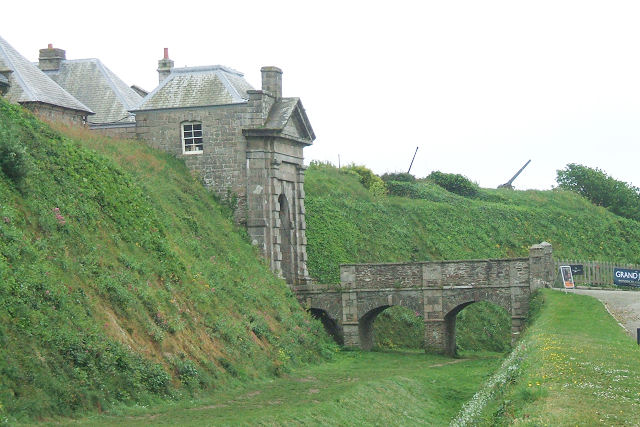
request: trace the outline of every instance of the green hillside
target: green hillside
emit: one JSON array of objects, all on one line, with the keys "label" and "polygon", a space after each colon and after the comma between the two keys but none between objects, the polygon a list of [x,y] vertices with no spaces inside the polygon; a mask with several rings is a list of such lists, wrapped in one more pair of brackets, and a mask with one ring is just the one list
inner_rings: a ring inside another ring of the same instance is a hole
[{"label": "green hillside", "polygon": [[520,191],[483,189],[475,199],[459,196],[428,182],[415,182],[412,192],[406,191],[414,198],[391,196],[375,196],[360,184],[358,175],[346,169],[338,169],[326,164],[313,164],[308,168],[305,179],[309,272],[319,283],[339,283],[339,263],[519,257],[528,255],[528,247],[546,240],[553,245],[554,256],[577,259],[594,259],[633,262],[640,262],[640,223],[621,217],[594,205],[582,197],[567,191]]},{"label": "green hillside", "polygon": [[[640,223],[614,214],[569,191],[521,191],[480,189],[474,197],[463,197],[448,191],[428,180],[386,183],[391,190],[408,197],[381,194],[372,186],[370,191],[361,184],[360,167],[338,169],[330,165],[314,163],[308,169],[305,177],[308,267],[311,276],[319,283],[339,283],[339,263],[411,261],[518,257],[527,256],[530,245],[545,241],[553,245],[554,256],[563,258],[608,260],[635,263],[640,261]],[[504,351],[510,347],[510,316],[504,310],[486,303],[472,305],[458,315],[458,343],[461,349]],[[392,348],[397,346],[420,347],[422,342],[422,319],[405,310],[395,307],[383,312],[374,326],[379,345]]]},{"label": "green hillside", "polygon": [[327,357],[335,350],[317,322],[308,318],[284,282],[274,277],[247,240],[244,232],[231,224],[229,209],[221,207],[179,160],[132,141],[115,141],[77,130],[75,136],[64,136],[17,107],[0,101],[0,306],[0,420],[23,419],[61,414],[68,415],[87,408],[102,410],[119,403],[142,404],[163,398],[178,398],[238,381],[281,374],[293,366]]}]

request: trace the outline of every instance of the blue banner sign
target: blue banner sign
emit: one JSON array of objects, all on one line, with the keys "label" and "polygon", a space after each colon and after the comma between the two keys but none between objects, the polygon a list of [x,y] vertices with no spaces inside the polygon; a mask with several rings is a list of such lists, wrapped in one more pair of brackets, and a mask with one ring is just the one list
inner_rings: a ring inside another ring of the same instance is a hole
[{"label": "blue banner sign", "polygon": [[627,286],[640,287],[640,270],[625,269],[619,268],[614,268],[614,284],[620,286]]}]

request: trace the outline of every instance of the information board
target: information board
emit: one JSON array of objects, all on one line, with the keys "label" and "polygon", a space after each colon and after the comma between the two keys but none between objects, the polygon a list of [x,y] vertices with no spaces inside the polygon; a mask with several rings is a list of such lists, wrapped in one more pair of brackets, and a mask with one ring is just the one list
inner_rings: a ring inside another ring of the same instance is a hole
[{"label": "information board", "polygon": [[572,273],[573,276],[580,275],[584,275],[584,268],[582,264],[579,264],[575,265],[570,265]]},{"label": "information board", "polygon": [[567,266],[560,266],[560,271],[565,289],[573,289],[576,287],[575,286],[572,273],[572,269],[570,265],[565,265]]},{"label": "information board", "polygon": [[640,270],[627,269],[619,268],[614,268],[614,284],[618,286],[623,286],[640,287]]}]

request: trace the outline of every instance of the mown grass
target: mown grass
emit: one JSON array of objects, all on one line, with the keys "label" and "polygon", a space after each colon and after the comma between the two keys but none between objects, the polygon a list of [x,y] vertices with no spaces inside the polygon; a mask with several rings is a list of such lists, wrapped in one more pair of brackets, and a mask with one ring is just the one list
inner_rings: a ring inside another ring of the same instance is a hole
[{"label": "mown grass", "polygon": [[524,425],[533,426],[640,425],[640,350],[636,344],[607,312],[601,302],[591,297],[544,289],[542,293],[544,301],[538,317],[523,339],[524,352],[519,374],[491,400],[479,417],[468,425]]},{"label": "mown grass", "polygon": [[446,426],[464,403],[500,363],[501,355],[487,353],[467,359],[453,359],[416,352],[351,352],[342,352],[329,362],[297,370],[284,377],[214,393],[202,399],[150,408],[125,408],[117,415],[99,415],[67,423],[62,419],[51,425],[86,425],[99,426],[125,425],[129,426],[166,425],[192,426],[293,425],[415,425]]}]

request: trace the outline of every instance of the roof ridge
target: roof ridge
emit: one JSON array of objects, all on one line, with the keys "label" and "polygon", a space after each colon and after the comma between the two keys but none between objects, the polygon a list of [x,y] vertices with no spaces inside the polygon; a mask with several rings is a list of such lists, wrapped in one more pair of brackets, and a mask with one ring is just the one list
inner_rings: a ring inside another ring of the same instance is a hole
[{"label": "roof ridge", "polygon": [[217,64],[219,65],[194,66],[192,67],[186,67],[172,68],[170,73],[186,73],[193,72],[216,71],[223,71],[232,74],[234,74],[240,77],[244,77],[243,73],[234,69],[233,68]]},{"label": "roof ridge", "polygon": [[16,67],[12,60],[11,60],[10,56],[6,51],[4,45],[10,45],[0,36],[0,41],[5,42],[0,44],[0,51],[3,53],[5,60],[9,63],[7,64],[12,71],[11,75],[14,75],[19,84],[23,91],[27,92],[30,97],[37,101],[39,99],[28,86],[20,74],[15,71]]},{"label": "roof ridge", "polygon": [[241,96],[241,95],[237,89],[229,80],[227,76],[222,73],[220,73],[216,72],[216,76],[220,79],[223,84],[232,95],[233,98],[235,98],[234,101],[247,101],[248,99]]},{"label": "roof ridge", "polygon": [[158,84],[158,86],[150,92],[144,97],[142,99],[138,104],[128,111],[132,111],[141,110],[144,105],[149,100],[162,88],[168,83],[171,79],[172,74],[169,74],[163,81]]},{"label": "roof ridge", "polygon": [[115,94],[117,98],[123,105],[128,112],[130,107],[131,107],[127,101],[122,95],[114,80],[115,74],[98,59],[96,59],[96,64],[102,73],[106,78],[109,85]]}]

